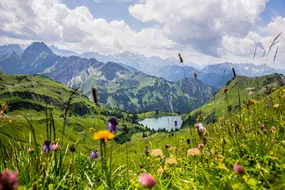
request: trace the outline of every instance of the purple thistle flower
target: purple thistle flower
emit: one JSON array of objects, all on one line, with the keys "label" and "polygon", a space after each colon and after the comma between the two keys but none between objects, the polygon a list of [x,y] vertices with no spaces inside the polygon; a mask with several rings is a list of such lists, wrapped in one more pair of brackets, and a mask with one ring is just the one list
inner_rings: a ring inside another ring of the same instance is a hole
[{"label": "purple thistle flower", "polygon": [[89,158],[92,159],[97,159],[99,155],[98,156],[98,152],[96,149],[95,151],[91,151]]},{"label": "purple thistle flower", "polygon": [[18,174],[19,173],[15,172],[14,173],[8,170],[4,170],[4,171],[0,173],[0,189],[3,190],[7,189],[8,190],[14,190],[18,188],[18,181],[17,176],[18,178]]},{"label": "purple thistle flower", "polygon": [[266,107],[269,108],[270,106],[269,102],[268,104],[267,102]]},{"label": "purple thistle flower", "polygon": [[145,173],[141,175],[140,175],[138,180],[140,184],[143,188],[147,188],[151,189],[157,182],[155,178],[150,174],[149,173]]},{"label": "purple thistle flower", "polygon": [[61,150],[61,146],[57,143],[54,143],[51,147],[52,150],[56,152]]},{"label": "purple thistle flower", "polygon": [[112,117],[108,122],[108,130],[113,133],[116,133],[118,129],[117,127],[118,123],[116,118],[114,117]]},{"label": "purple thistle flower", "polygon": [[215,119],[215,115],[213,113],[211,116],[211,119]]},{"label": "purple thistle flower", "polygon": [[245,168],[243,166],[236,164],[233,166],[233,169],[236,174],[240,174],[241,175],[245,174]]},{"label": "purple thistle flower", "polygon": [[51,142],[49,140],[45,140],[47,141],[44,141],[43,146],[43,151],[46,153],[50,151],[51,149],[51,145],[50,147]]}]

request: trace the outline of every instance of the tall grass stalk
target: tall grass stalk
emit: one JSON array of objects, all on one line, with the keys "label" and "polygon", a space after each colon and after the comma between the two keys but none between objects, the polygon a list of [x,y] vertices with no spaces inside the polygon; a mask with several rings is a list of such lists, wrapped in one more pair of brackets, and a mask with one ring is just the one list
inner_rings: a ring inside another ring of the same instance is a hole
[{"label": "tall grass stalk", "polygon": [[283,31],[277,35],[273,40],[269,48],[267,55],[265,64],[263,72],[263,76],[264,74],[266,65],[267,65],[268,58],[271,51],[273,47],[279,43],[279,41],[277,41],[279,37],[283,34]]},{"label": "tall grass stalk", "polygon": [[10,157],[7,150],[3,144],[0,138],[0,147],[2,159],[1,158],[3,165],[4,166],[2,167],[7,168],[6,161],[5,160]]},{"label": "tall grass stalk", "polygon": [[275,71],[274,65],[276,60],[276,59],[279,47],[277,47],[275,53],[273,61],[273,74]]},{"label": "tall grass stalk", "polygon": [[[178,54],[180,62],[182,65],[182,67],[184,75],[184,79],[187,86],[187,90],[190,91],[190,89],[187,79],[185,69],[183,63],[183,59],[180,53]],[[191,103],[189,98],[188,103],[188,105],[187,106],[189,110],[189,115],[188,113],[189,120],[191,123],[191,118],[190,111],[191,107],[190,109]],[[190,138],[192,135],[192,131],[190,125],[189,128]],[[185,92],[183,92],[183,96],[185,96]]]},{"label": "tall grass stalk", "polygon": [[53,139],[56,140],[56,130],[54,120],[54,118],[51,109],[50,111],[50,123],[51,127],[53,130],[53,135],[54,135]]},{"label": "tall grass stalk", "polygon": [[38,146],[37,142],[34,128],[30,120],[25,116],[24,117],[28,123],[28,127],[30,128],[32,136],[33,136],[35,147],[36,155],[38,158],[39,154],[38,150]]},{"label": "tall grass stalk", "polygon": [[76,89],[72,91],[65,105],[64,114],[64,118],[63,118],[64,120],[62,134],[61,141],[62,146],[64,146],[64,141],[65,133],[66,123],[69,111],[70,111],[71,107],[71,105],[73,98],[77,91],[77,89]]},{"label": "tall grass stalk", "polygon": [[242,116],[241,110],[242,112],[241,103],[241,99],[239,89],[238,90],[238,97],[239,105],[239,109],[240,121]]},{"label": "tall grass stalk", "polygon": [[48,111],[47,104],[46,105],[45,113],[46,119],[46,138],[47,140],[51,140],[49,137],[49,121],[48,117],[49,119],[48,115]]}]

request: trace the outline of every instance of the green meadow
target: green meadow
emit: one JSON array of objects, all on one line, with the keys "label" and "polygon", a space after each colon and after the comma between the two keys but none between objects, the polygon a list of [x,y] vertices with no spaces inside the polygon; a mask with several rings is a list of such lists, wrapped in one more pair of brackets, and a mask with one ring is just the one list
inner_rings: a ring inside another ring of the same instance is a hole
[{"label": "green meadow", "polygon": [[[183,117],[185,121],[184,127],[175,132],[155,132],[137,124],[138,119],[169,115],[175,115],[175,113],[152,112],[137,114],[130,114],[104,106],[100,108],[86,97],[73,90],[42,76],[22,75],[9,75],[1,74],[1,101],[2,107],[0,123],[0,151],[1,155],[0,170],[7,169],[18,172],[18,179],[19,189],[142,189],[147,186],[138,181],[141,174],[150,173],[156,182],[152,189],[219,189],[285,189],[285,183],[285,127],[284,107],[285,97],[285,88],[281,81],[282,76],[276,74],[257,78],[238,77],[229,82],[226,87],[216,94],[209,103]],[[119,130],[107,142],[101,134],[99,141],[94,139],[94,134],[106,129],[108,125],[108,120],[113,116],[117,117]],[[45,151],[43,142],[47,140],[60,144],[60,149]],[[204,128],[202,132],[189,122],[189,118],[202,124]],[[215,119],[209,121],[208,115],[215,109]],[[97,151],[99,157],[89,158],[91,151]],[[23,105],[20,110],[14,105]],[[236,163],[240,170],[234,169]],[[75,150],[69,149],[75,146]]]}]

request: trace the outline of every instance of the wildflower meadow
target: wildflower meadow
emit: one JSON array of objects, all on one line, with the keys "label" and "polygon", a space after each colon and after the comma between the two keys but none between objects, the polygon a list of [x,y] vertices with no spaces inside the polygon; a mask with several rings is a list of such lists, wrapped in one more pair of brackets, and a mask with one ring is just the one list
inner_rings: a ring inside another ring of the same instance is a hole
[{"label": "wildflower meadow", "polygon": [[[141,133],[135,133],[130,141],[120,145],[113,141],[118,132],[118,126],[122,121],[112,116],[105,124],[105,129],[93,131],[88,137],[93,140],[93,150],[89,152],[81,152],[77,150],[80,145],[67,143],[63,135],[55,134],[53,130],[47,130],[46,137],[42,142],[37,142],[33,131],[34,127],[30,122],[29,143],[10,141],[7,147],[1,141],[0,189],[91,189],[182,189],[285,189],[285,183],[285,127],[284,107],[285,97],[285,91],[284,86],[263,98],[254,101],[248,105],[243,105],[240,112],[234,113],[229,116],[221,118],[216,122],[204,123],[202,116],[192,125],[173,132],[160,132],[143,138]],[[2,116],[8,105],[4,105],[1,111]],[[67,107],[64,114],[69,115]],[[96,101],[96,91],[93,95]],[[64,134],[64,126],[61,134]],[[64,117],[64,124],[67,117]],[[60,135],[61,139],[56,137]]]}]

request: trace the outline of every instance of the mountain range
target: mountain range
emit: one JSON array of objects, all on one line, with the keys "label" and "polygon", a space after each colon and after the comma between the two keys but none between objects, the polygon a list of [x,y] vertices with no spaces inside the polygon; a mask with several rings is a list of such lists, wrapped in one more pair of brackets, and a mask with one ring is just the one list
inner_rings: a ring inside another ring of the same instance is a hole
[{"label": "mountain range", "polygon": [[4,56],[13,52],[18,53],[16,54],[21,54],[24,50],[20,45],[16,44],[9,44],[11,45],[6,45],[0,46],[0,57]]},{"label": "mountain range", "polygon": [[[185,79],[185,77],[190,78],[194,78],[193,73],[196,72],[199,80],[208,85],[219,89],[220,88],[225,85],[227,81],[233,77],[232,68],[235,68],[237,75],[250,77],[259,76],[270,74],[275,72],[285,74],[285,69],[274,69],[265,64],[261,65],[255,65],[250,63],[236,64],[227,62],[223,63],[214,64],[210,64],[202,68],[201,65],[193,63],[188,63],[181,65],[177,59],[173,58],[163,59],[159,57],[151,56],[153,57],[147,57],[143,55],[126,51],[121,53],[106,55],[101,54],[96,52],[88,52],[80,54],[73,51],[60,49],[53,45],[49,46],[49,47],[55,55],[66,57],[75,56],[87,59],[91,59],[93,58],[100,62],[106,63],[111,62],[121,63],[128,66],[152,76],[161,77],[169,81],[174,82]],[[12,45],[0,46],[0,57],[5,54],[14,52],[18,54],[22,53],[25,49],[22,49],[20,45],[16,45]]]},{"label": "mountain range", "polygon": [[194,78],[193,74],[195,71],[198,75],[198,78],[204,83],[208,85],[212,86],[216,88],[220,88],[225,85],[227,81],[233,77],[232,68],[235,68],[237,75],[250,77],[266,75],[271,74],[276,72],[278,73],[285,74],[285,69],[274,69],[265,64],[261,65],[257,65],[249,63],[244,63],[240,64],[227,62],[223,63],[214,64],[210,64],[204,67],[198,64],[192,63],[187,63],[183,65],[180,64],[178,59],[173,58],[163,59],[159,57],[151,56],[153,57],[146,57],[143,55],[136,53],[128,52],[116,53],[118,54],[105,55],[95,52],[89,52],[81,54],[66,50],[61,50],[57,48],[54,51],[52,47],[51,49],[55,52],[54,53],[62,56],[71,55],[75,55],[79,56],[83,58],[95,58],[99,61],[104,63],[109,62],[113,62],[122,63],[129,66],[133,67],[140,71],[152,76],[161,77],[169,81],[175,82],[176,81],[183,80],[185,77],[190,78]]},{"label": "mountain range", "polygon": [[79,88],[80,91],[91,98],[90,90],[93,85],[98,86],[99,102],[114,107],[119,107],[130,112],[142,112],[156,110],[163,111],[188,112],[200,106],[209,100],[215,90],[214,88],[204,84],[200,80],[189,78],[182,81],[170,82],[162,78],[148,75],[132,67],[119,63],[109,62],[105,63],[97,61],[94,57],[89,59],[76,56],[63,57],[54,54],[50,48],[42,42],[35,42],[26,48],[22,53],[13,51],[1,56],[0,61],[0,71],[10,74],[41,74],[74,88]]}]

